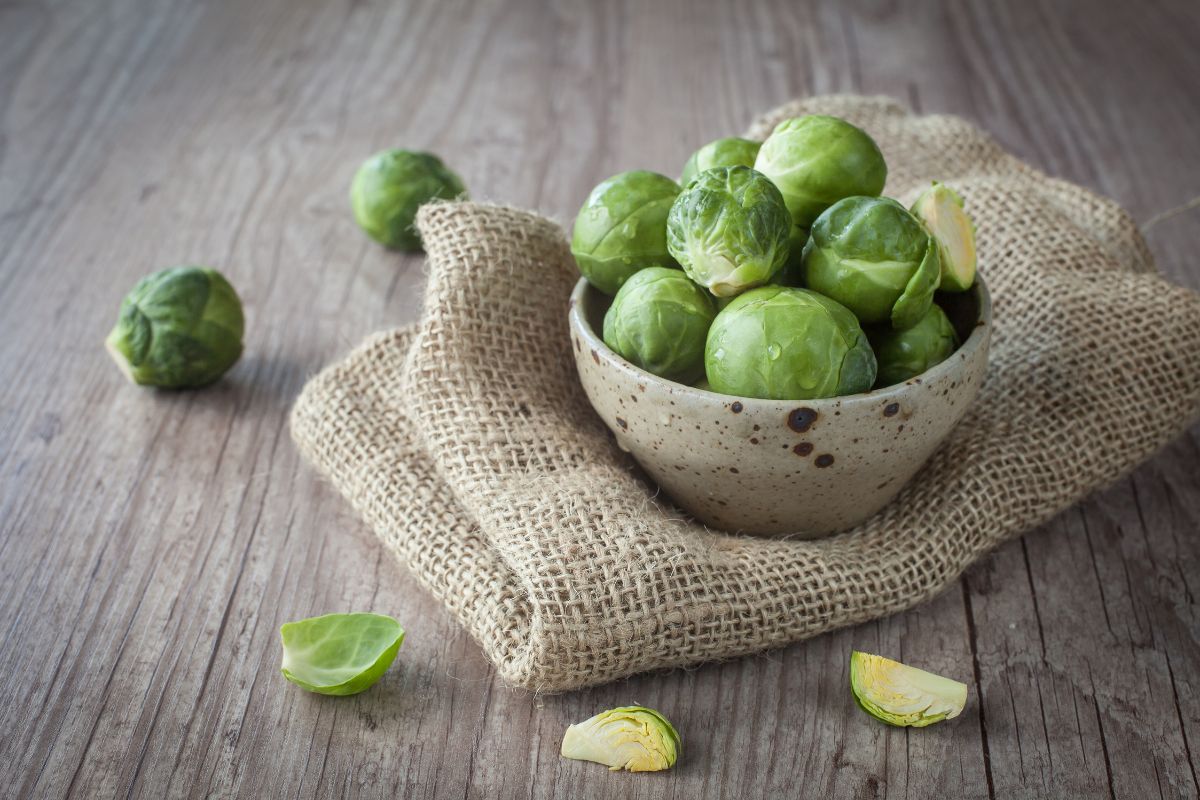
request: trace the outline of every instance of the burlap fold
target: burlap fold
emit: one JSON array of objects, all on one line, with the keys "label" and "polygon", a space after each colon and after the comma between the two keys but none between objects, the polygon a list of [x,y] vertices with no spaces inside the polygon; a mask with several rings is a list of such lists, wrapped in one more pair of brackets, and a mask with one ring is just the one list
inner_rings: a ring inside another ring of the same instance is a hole
[{"label": "burlap fold", "polygon": [[995,327],[987,381],[967,417],[920,473],[883,512],[850,533],[819,541],[768,540],[709,532],[651,497],[588,404],[573,368],[566,319],[568,293],[577,277],[562,228],[531,213],[473,203],[427,205],[418,222],[428,253],[429,278],[424,313],[416,326],[375,336],[310,382],[293,410],[292,433],[298,445],[417,576],[456,615],[509,683],[550,692],[571,689],[654,668],[680,666],[753,652],[908,608],[937,593],[991,547],[1035,526],[1099,486],[1119,476],[1180,431],[1200,410],[1200,296],[1157,278],[1146,245],[1128,216],[1113,203],[1021,164],[967,122],[947,116],[914,116],[888,100],[828,96],[791,104],[765,115],[749,132],[761,139],[779,119],[806,113],[835,113],[865,128],[880,144],[890,168],[887,193],[904,201],[931,178],[947,181],[962,193],[978,227],[980,262],[995,299]]}]

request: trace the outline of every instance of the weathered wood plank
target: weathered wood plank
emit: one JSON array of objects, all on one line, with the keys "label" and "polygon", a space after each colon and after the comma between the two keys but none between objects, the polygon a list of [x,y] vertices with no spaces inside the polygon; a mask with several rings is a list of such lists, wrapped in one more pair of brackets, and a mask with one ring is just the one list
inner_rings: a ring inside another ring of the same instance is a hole
[{"label": "weathered wood plank", "polygon": [[[565,797],[945,796],[949,797],[1196,796],[1200,709],[1196,577],[1200,550],[1200,428],[1175,443],[1133,475],[971,569],[959,588],[918,609],[765,656],[630,680],[562,697],[538,697],[504,688],[470,641],[292,450],[285,415],[304,379],[373,330],[413,318],[420,304],[420,261],[372,247],[346,213],[345,186],[363,155],[397,142],[446,154],[478,197],[538,208],[567,221],[597,179],[635,166],[675,173],[696,144],[741,129],[752,115],[792,96],[837,90],[892,94],[926,111],[964,114],[1043,169],[1115,196],[1141,220],[1193,198],[1200,183],[1194,156],[1200,8],[1164,0],[1148,10],[1121,3],[664,3],[546,1],[163,4],[118,0],[106,3],[21,2],[0,8],[0,320],[0,599],[0,795],[17,796]],[[124,385],[98,349],[124,290],[146,271],[183,260],[219,265],[245,295],[250,331],[246,357],[224,382],[199,394],[141,392]],[[395,669],[369,694],[341,700],[304,695],[278,677],[277,627],[284,620],[351,607],[396,613],[410,632]],[[916,733],[877,726],[854,710],[845,686],[845,656],[855,646],[910,660],[971,682],[972,701],[958,722]],[[663,708],[683,730],[687,756],[672,773],[623,776],[558,757],[562,728],[600,708],[635,701]],[[1158,223],[1148,237],[1166,275],[1199,288],[1194,211]]]}]

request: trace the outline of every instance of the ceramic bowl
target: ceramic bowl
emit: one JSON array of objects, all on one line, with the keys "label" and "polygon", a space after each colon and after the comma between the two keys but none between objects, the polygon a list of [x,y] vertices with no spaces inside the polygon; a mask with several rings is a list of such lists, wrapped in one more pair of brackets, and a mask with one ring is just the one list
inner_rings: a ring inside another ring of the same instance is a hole
[{"label": "ceramic bowl", "polygon": [[967,294],[939,294],[938,301],[956,327],[963,344],[949,359],[903,384],[859,394],[819,400],[781,401],[737,397],[709,392],[659,378],[628,363],[605,345],[599,334],[611,299],[581,279],[573,291],[569,316],[574,355],[581,383],[593,407],[616,437],[618,445],[630,454],[673,501],[704,525],[729,532],[817,537],[852,527],[883,508],[915,474],[965,414],[984,379],[991,328],[991,301],[982,279]]}]

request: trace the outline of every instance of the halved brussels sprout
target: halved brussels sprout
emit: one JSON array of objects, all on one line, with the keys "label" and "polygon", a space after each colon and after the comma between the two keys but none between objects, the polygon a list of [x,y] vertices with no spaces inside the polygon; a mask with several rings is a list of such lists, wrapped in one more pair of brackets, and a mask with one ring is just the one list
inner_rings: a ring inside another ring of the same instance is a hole
[{"label": "halved brussels sprout", "polygon": [[940,307],[934,304],[916,325],[903,331],[885,327],[867,329],[867,333],[878,362],[877,387],[885,387],[900,383],[920,374],[949,357],[959,347],[959,338],[952,324]]},{"label": "halved brussels sprout", "polygon": [[760,149],[754,167],[773,181],[779,188],[796,225],[807,229],[824,210],[842,198],[853,196],[878,196],[886,185],[887,169],[883,156],[874,140],[865,132],[842,119],[822,114],[789,119],[779,123]]},{"label": "halved brussels sprout", "polygon": [[974,284],[977,262],[974,223],[964,210],[962,197],[947,186],[936,181],[920,195],[911,208],[912,213],[923,222],[938,244],[941,268],[941,279],[940,288],[945,291],[961,292],[970,288]]},{"label": "halved brussels sprout", "polygon": [[421,249],[421,239],[413,223],[419,207],[435,199],[453,199],[466,196],[466,191],[461,179],[434,154],[401,150],[387,150],[372,156],[357,171],[351,186],[351,202],[357,222],[372,238],[389,248],[412,251]]},{"label": "halved brussels sprout", "polygon": [[635,274],[621,287],[604,318],[603,337],[605,344],[628,361],[658,376],[686,384],[704,375],[704,351],[707,332],[717,312],[711,296],[677,269],[650,267]]},{"label": "halved brussels sprout", "polygon": [[612,770],[626,769],[632,772],[658,771],[668,769],[675,764],[681,749],[681,739],[674,728],[660,712],[642,706],[628,706],[605,711],[585,721],[568,727],[561,746],[561,755],[567,758],[590,761],[606,765]]},{"label": "halved brussels sprout", "polygon": [[666,176],[649,171],[637,170],[618,174],[604,181],[594,188],[576,217],[570,249],[581,273],[591,284],[604,293],[614,295],[628,278],[641,269],[654,266],[675,268],[676,264],[668,249],[666,239],[666,220],[672,205],[680,191],[679,185]]},{"label": "halved brussels sprout", "polygon": [[864,323],[890,322],[897,330],[912,327],[924,316],[931,304],[940,279],[940,265],[937,245],[921,223],[900,204],[890,198],[850,197],[839,201],[822,213],[815,223],[804,251],[804,282],[806,287],[837,300],[848,308]]},{"label": "halved brussels sprout", "polygon": [[788,212],[778,189],[763,175],[747,166],[711,168],[695,177],[672,204],[667,225],[667,242],[670,252],[692,279],[718,297],[728,297],[767,283],[783,265],[787,257],[788,238],[791,230]]},{"label": "halved brussels sprout", "polygon": [[716,140],[701,147],[690,157],[684,166],[680,180],[681,185],[686,186],[698,174],[712,168],[727,166],[740,166],[753,167],[762,143],[746,139],[731,137]]},{"label": "halved brussels sprout", "polygon": [[344,696],[362,692],[378,681],[394,661],[404,638],[404,631],[396,620],[388,616],[370,613],[335,613],[283,624],[280,629],[283,651],[282,672],[285,678],[309,691],[327,695]]},{"label": "halved brussels sprout", "polygon": [[850,661],[850,678],[852,693],[858,705],[871,716],[890,725],[906,727],[921,727],[958,716],[965,706],[967,695],[966,684],[912,667],[886,658],[853,650]]},{"label": "halved brussels sprout", "polygon": [[104,343],[110,354],[126,376],[135,384],[171,388],[199,387],[214,382],[236,362],[241,355],[244,320],[241,303],[235,290],[219,272],[211,269],[188,266],[161,270],[140,280],[122,301],[117,322]]},{"label": "halved brussels sprout", "polygon": [[717,315],[709,331],[705,357],[706,375],[713,391],[743,397],[785,400],[814,399],[869,391],[876,377],[876,359],[855,316],[835,301],[808,290],[770,285],[741,294]]}]

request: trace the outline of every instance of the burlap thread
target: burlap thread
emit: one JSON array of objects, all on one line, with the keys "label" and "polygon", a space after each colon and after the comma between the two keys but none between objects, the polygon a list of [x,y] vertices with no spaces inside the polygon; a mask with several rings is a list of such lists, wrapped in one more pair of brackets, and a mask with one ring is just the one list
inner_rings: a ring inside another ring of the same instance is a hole
[{"label": "burlap thread", "polygon": [[566,323],[567,298],[577,276],[561,226],[524,211],[471,203],[427,205],[417,221],[429,255],[424,315],[416,325],[374,336],[307,384],[292,413],[292,434],[300,449],[355,507],[384,542],[468,629],[507,682],[541,691],[569,690],[656,668],[684,666],[763,650],[914,606],[940,591],[986,551],[1038,524],[1126,471],[1178,433],[1200,412],[1200,296],[1159,279],[1144,241],[1129,216],[1113,203],[1076,186],[1049,178],[1006,153],[972,125],[951,116],[914,116],[889,100],[834,96],[793,103],[762,116],[747,134],[762,139],[780,119],[807,113],[835,113],[863,127],[879,142],[890,167],[887,193],[906,201],[931,178],[946,181],[962,193],[978,227],[980,262],[994,297],[995,327],[987,381],[967,417],[892,505],[850,533],[819,541],[768,540],[707,531],[649,494],[590,407],[575,375]]}]

